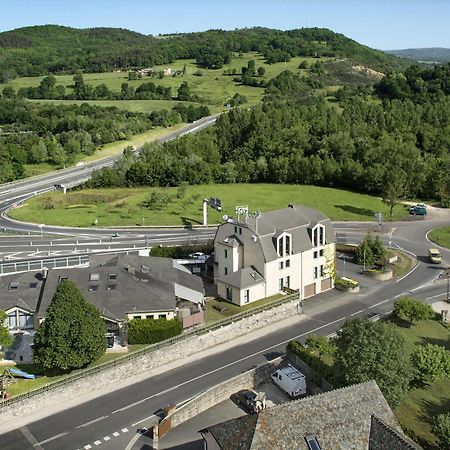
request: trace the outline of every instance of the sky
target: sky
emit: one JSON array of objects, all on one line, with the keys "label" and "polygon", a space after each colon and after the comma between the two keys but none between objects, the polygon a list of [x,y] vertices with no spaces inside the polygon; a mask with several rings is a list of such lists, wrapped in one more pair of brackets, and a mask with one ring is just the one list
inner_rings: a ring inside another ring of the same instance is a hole
[{"label": "sky", "polygon": [[343,34],[363,44],[382,50],[424,47],[450,47],[450,0],[119,0],[0,0],[0,32],[30,25],[55,24],[81,28],[106,26],[125,28],[145,34],[160,34],[180,32],[202,31],[213,28],[227,29],[260,26],[285,30],[304,27],[324,27]]}]

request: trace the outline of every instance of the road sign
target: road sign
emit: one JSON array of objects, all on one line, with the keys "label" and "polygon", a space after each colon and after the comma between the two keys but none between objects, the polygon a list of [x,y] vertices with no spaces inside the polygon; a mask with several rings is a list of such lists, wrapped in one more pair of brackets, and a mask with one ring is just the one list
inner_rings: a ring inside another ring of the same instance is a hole
[{"label": "road sign", "polygon": [[376,219],[378,224],[381,224],[383,221],[383,216],[381,212],[378,212],[374,214],[374,215]]},{"label": "road sign", "polygon": [[235,213],[238,215],[248,215],[248,206],[236,206],[235,209]]}]

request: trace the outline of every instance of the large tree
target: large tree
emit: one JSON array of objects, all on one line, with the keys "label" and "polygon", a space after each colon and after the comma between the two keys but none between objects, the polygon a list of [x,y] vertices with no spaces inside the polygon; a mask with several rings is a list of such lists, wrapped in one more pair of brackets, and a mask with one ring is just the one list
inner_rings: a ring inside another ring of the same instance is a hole
[{"label": "large tree", "polygon": [[337,349],[335,355],[336,366],[345,384],[352,384],[372,380],[376,381],[391,406],[396,406],[406,395],[413,373],[409,356],[404,340],[395,329],[393,324],[385,322],[372,322],[367,319],[354,319],[346,322],[339,332],[336,341]]},{"label": "large tree", "polygon": [[105,352],[107,344],[105,335],[106,329],[104,322],[101,318],[98,310],[86,301],[75,284],[66,279],[59,284],[51,303],[47,310],[46,318],[39,327],[35,335],[33,353],[34,361],[43,368],[46,373],[60,373],[83,367],[97,359]]}]

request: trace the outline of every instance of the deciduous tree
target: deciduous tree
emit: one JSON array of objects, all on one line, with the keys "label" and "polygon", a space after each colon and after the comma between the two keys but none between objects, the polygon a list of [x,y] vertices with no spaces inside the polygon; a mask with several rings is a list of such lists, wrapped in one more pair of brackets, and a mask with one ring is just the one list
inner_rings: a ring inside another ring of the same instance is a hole
[{"label": "deciduous tree", "polygon": [[376,381],[390,405],[395,406],[404,398],[408,390],[413,374],[411,363],[404,339],[397,332],[394,325],[386,322],[372,322],[367,319],[354,319],[346,322],[339,332],[336,341],[337,349],[335,355],[336,366],[342,377],[345,384],[352,384],[372,380]]},{"label": "deciduous tree", "polygon": [[77,287],[72,281],[66,280],[59,284],[47,312],[46,317],[37,330],[34,340],[33,355],[34,360],[47,373],[60,373],[83,367],[99,358],[106,351],[106,328],[98,310],[91,304],[86,301]]},{"label": "deciduous tree", "polygon": [[426,346],[421,346],[413,353],[412,357],[413,365],[416,371],[416,378],[425,383],[432,383],[437,380],[446,378],[450,378],[450,352],[443,346],[431,344],[424,345]]},{"label": "deciduous tree", "polygon": [[403,320],[408,321],[410,326],[415,322],[422,320],[431,319],[436,315],[430,305],[424,303],[418,300],[416,300],[410,297],[402,297],[394,302],[394,315]]}]

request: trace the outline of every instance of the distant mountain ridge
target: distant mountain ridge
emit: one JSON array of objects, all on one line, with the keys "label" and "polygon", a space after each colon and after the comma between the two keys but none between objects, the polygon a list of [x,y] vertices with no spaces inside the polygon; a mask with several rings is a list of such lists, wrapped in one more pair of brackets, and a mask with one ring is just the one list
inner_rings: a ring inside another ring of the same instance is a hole
[{"label": "distant mountain ridge", "polygon": [[428,48],[413,48],[409,49],[389,50],[384,51],[389,54],[418,61],[442,62],[446,62],[450,61],[450,48],[434,47]]},{"label": "distant mountain ridge", "polygon": [[204,32],[176,34],[163,39],[119,28],[96,28],[78,29],[55,25],[43,25],[26,27],[0,33],[0,82],[4,82],[17,76],[35,76],[50,73],[72,73],[77,70],[88,72],[104,72],[120,68],[147,67],[154,65],[169,64],[177,59],[196,59],[200,66],[220,68],[232,52],[243,52],[256,51],[261,53],[269,64],[275,62],[288,60],[296,56],[326,56],[350,59],[355,62],[382,71],[405,66],[407,64],[399,58],[365,46],[345,36],[323,28],[306,28],[284,31],[259,27],[231,30],[209,30]]}]

